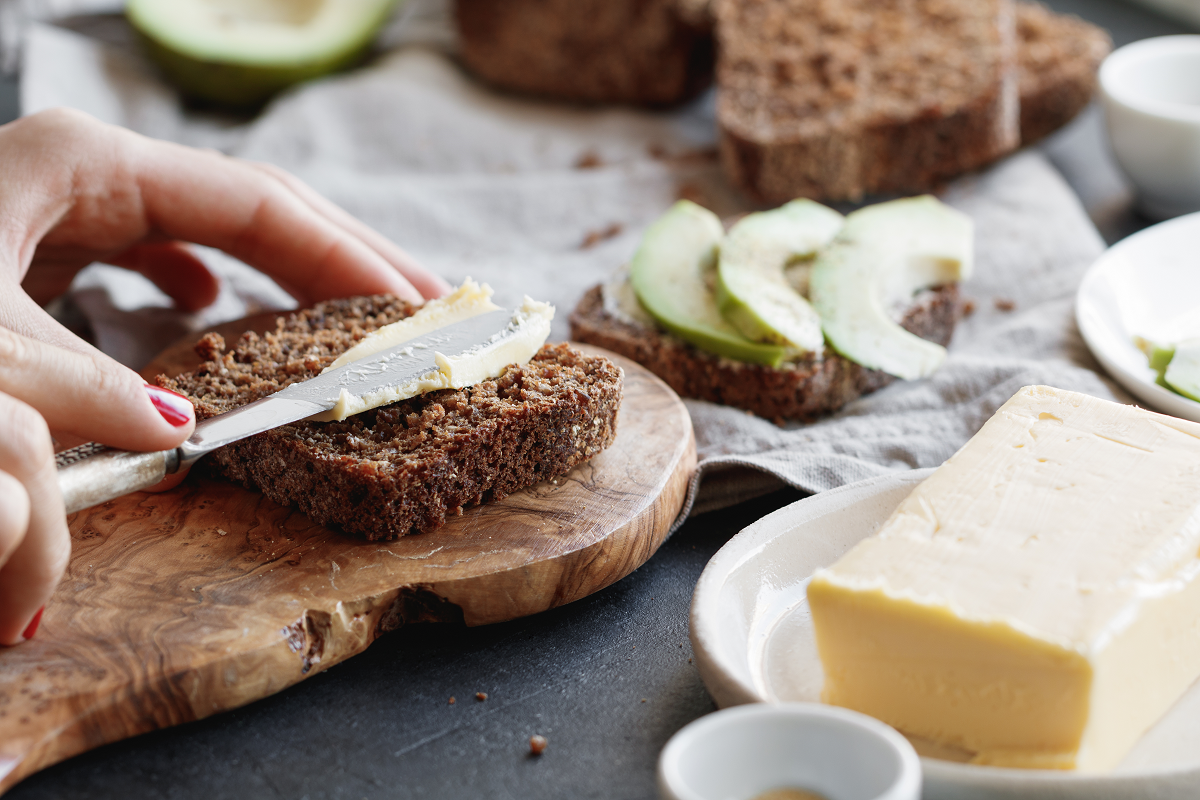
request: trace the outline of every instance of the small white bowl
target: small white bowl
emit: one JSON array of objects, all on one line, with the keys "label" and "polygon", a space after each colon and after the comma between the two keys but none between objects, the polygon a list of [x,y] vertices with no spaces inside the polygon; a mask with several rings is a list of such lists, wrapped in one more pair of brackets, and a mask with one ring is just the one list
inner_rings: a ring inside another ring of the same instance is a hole
[{"label": "small white bowl", "polygon": [[1101,66],[1099,79],[1113,152],[1120,166],[1137,188],[1140,210],[1151,218],[1164,219],[1200,210],[1200,35],[1179,35],[1151,38],[1132,43],[1113,52]]},{"label": "small white bowl", "polygon": [[829,800],[919,800],[921,788],[920,760],[908,741],[892,728],[868,716],[842,708],[811,703],[786,703],[778,704],[751,704],[724,709],[696,720],[677,732],[661,753],[658,769],[659,790],[664,800],[751,800],[770,790],[787,788],[811,791]]}]

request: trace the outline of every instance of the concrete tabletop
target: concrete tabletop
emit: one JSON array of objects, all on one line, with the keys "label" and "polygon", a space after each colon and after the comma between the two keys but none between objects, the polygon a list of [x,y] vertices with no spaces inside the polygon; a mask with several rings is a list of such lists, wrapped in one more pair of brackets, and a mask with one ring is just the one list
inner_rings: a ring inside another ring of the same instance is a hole
[{"label": "concrete tabletop", "polygon": [[[691,660],[687,626],[692,588],[709,558],[739,529],[802,495],[786,489],[740,506],[692,518],[641,570],[594,596],[536,617],[475,629],[415,625],[383,636],[363,654],[279,694],[233,712],[100,748],[36,774],[9,792],[11,800],[79,798],[332,798],[654,798],[657,755],[669,737],[685,724],[715,709]],[[1129,191],[1107,152],[1097,107],[1042,145],[1079,195],[1110,243],[1148,224],[1131,211]],[[1050,0],[1051,8],[1077,14],[1109,29],[1117,46],[1147,36],[1187,32],[1186,28],[1121,0]],[[17,116],[16,81],[0,78],[0,123]],[[542,756],[529,756],[529,738],[537,733],[549,741]]]}]

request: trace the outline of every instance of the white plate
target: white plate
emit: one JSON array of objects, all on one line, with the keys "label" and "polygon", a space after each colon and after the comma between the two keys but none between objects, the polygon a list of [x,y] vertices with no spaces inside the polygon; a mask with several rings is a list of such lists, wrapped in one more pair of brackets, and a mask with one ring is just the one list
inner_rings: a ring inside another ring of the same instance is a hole
[{"label": "white plate", "polygon": [[1200,422],[1200,404],[1155,384],[1156,374],[1148,365],[1146,356],[1132,343],[1134,335],[1166,343],[1200,336],[1200,212],[1155,225],[1125,239],[1108,249],[1086,273],[1076,298],[1077,324],[1091,352],[1106,370],[1131,393],[1157,411]]},{"label": "white plate", "polygon": [[[822,678],[806,598],[808,578],[815,569],[832,564],[856,542],[875,532],[912,488],[933,470],[921,470],[875,478],[806,498],[757,521],[729,541],[708,564],[697,585],[691,610],[691,637],[698,667],[710,693],[721,707],[753,702],[818,701]],[[967,798],[974,800],[1043,798],[1101,800],[1150,796],[1157,800],[1200,797],[1200,687],[1198,683],[1145,735],[1114,773],[1097,776],[1065,772],[1024,770],[977,766],[923,756],[926,799]]]}]

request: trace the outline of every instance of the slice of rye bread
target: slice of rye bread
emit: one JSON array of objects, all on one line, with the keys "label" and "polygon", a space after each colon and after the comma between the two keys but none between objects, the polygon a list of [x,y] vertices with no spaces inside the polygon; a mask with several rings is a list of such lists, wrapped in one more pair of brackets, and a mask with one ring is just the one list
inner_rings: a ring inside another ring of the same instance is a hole
[{"label": "slice of rye bread", "polygon": [[913,193],[931,190],[946,179],[988,163],[1016,148],[1019,142],[1018,80],[1013,0],[719,0],[716,4],[718,117],[723,164],[733,183],[761,202],[781,202],[798,197],[851,201],[872,193]]},{"label": "slice of rye bread", "polygon": [[[510,366],[501,377],[458,390],[441,390],[359,414],[340,422],[297,422],[222,447],[198,462],[197,469],[257,489],[276,502],[299,508],[317,523],[334,525],[374,541],[435,529],[467,506],[503,497],[528,486],[565,473],[605,449],[615,438],[618,407],[622,398],[622,370],[605,358],[586,355],[563,344],[545,345],[527,364]],[[157,384],[190,397],[201,420],[258,399],[316,374],[370,331],[411,315],[415,307],[388,295],[329,301],[280,319],[274,332],[244,334],[231,349],[218,334],[208,334],[195,346],[204,363],[191,373],[157,379]]]},{"label": "slice of rye bread", "polygon": [[1107,32],[1076,17],[1057,14],[1036,3],[1020,2],[1017,7],[1020,71],[1021,140],[1024,145],[1037,141],[1069,122],[1089,103],[1096,89],[1099,65],[1112,49],[1112,42]]},{"label": "slice of rye bread", "polygon": [[[877,390],[896,380],[892,375],[860,366],[827,348],[821,359],[811,357],[776,368],[730,360],[701,350],[668,333],[617,318],[605,308],[602,286],[595,286],[585,294],[570,317],[572,339],[600,346],[640,363],[661,378],[679,395],[737,407],[778,423],[787,420],[809,421],[835,410],[858,397]],[[921,293],[901,321],[904,328],[916,335],[946,346],[960,315],[958,286],[949,285]]]},{"label": "slice of rye bread", "polygon": [[462,61],[477,75],[497,87],[553,99],[587,103],[618,103],[651,106],[671,105],[693,96],[712,82],[713,46],[706,0],[456,0],[455,10]]}]

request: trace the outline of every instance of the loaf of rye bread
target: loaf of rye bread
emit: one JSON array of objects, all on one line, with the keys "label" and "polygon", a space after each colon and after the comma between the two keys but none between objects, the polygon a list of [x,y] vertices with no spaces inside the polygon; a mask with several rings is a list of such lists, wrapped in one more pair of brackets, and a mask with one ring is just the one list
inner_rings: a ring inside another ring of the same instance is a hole
[{"label": "loaf of rye bread", "polygon": [[1105,31],[1076,17],[1056,14],[1037,3],[1021,2],[1017,7],[1020,72],[1020,126],[1022,144],[1028,144],[1043,138],[1073,119],[1090,101],[1096,89],[1099,65],[1112,49],[1111,39]]},{"label": "loaf of rye bread", "polygon": [[[892,375],[862,367],[827,348],[820,358],[813,356],[775,368],[732,360],[703,351],[664,331],[617,317],[606,308],[603,286],[595,286],[586,293],[570,317],[572,339],[600,346],[636,361],[656,374],[681,396],[737,407],[778,423],[787,420],[809,421],[835,410],[858,397],[884,387],[896,379]],[[949,342],[960,313],[958,287],[950,285],[921,293],[904,315],[901,324],[911,333],[944,346]]]},{"label": "loaf of rye bread", "polygon": [[855,201],[866,194],[926,192],[946,179],[988,163],[1015,149],[1019,142],[1018,75],[1013,0],[719,0],[716,4],[718,117],[722,160],[733,183],[761,202],[781,202],[798,197]]},{"label": "loaf of rye bread", "polygon": [[462,61],[478,76],[497,87],[553,99],[589,103],[619,103],[654,106],[673,104],[693,96],[712,82],[713,48],[706,0],[456,0],[455,9]]},{"label": "loaf of rye bread", "polygon": [[[622,394],[622,371],[606,358],[586,355],[563,344],[545,345],[527,364],[509,366],[501,377],[458,390],[441,390],[359,414],[340,422],[297,422],[224,446],[198,462],[197,469],[257,489],[276,502],[297,507],[317,523],[333,525],[375,541],[434,529],[465,507],[504,496],[566,472],[602,451],[613,441]],[[275,330],[262,335],[247,332],[230,349],[218,334],[207,334],[195,347],[203,362],[197,370],[174,377],[158,376],[157,384],[190,397],[201,420],[264,397],[290,384],[317,375],[340,354],[375,329],[412,315],[414,307],[389,295],[329,301],[279,319]]]}]

